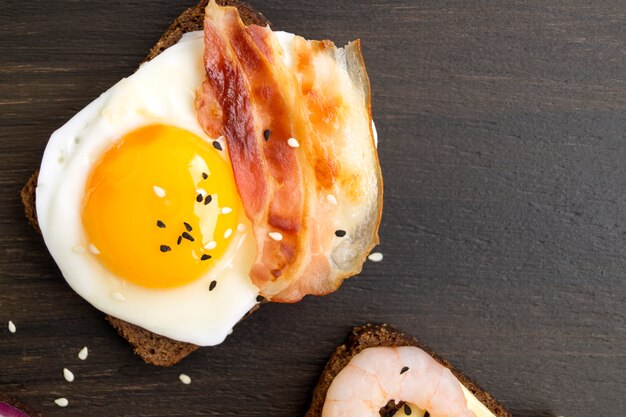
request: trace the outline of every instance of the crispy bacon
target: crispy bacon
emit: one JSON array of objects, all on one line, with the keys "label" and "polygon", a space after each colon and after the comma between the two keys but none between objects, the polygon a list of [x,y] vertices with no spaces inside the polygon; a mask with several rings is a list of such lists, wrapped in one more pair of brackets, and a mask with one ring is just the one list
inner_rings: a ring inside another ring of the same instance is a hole
[{"label": "crispy bacon", "polygon": [[[209,136],[225,136],[238,190],[247,216],[251,220],[257,244],[257,258],[249,275],[262,294],[273,301],[297,302],[306,294],[322,295],[334,291],[344,278],[359,272],[366,255],[377,242],[377,231],[381,213],[382,183],[371,128],[369,86],[358,43],[352,43],[345,49],[338,49],[329,41],[316,42],[294,37],[291,53],[295,61],[288,66],[283,59],[284,53],[270,27],[244,26],[235,7],[220,7],[212,0],[206,8],[204,31],[206,80],[197,93],[196,103],[199,121]],[[340,226],[350,233],[345,239],[338,239],[334,231]],[[296,138],[300,147],[294,148],[288,144],[289,138]]]}]

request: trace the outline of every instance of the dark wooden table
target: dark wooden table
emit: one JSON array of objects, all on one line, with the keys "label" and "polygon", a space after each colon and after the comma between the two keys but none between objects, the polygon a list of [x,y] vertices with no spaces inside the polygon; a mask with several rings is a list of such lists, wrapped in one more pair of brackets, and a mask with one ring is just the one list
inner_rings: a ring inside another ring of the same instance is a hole
[{"label": "dark wooden table", "polygon": [[[360,277],[350,280],[336,294],[291,305],[269,305],[238,326],[223,345],[201,350],[174,368],[162,369],[143,364],[94,309],[68,288],[42,242],[24,221],[17,192],[39,162],[50,133],[119,79],[131,73],[166,26],[192,1],[4,1],[0,12],[0,392],[11,393],[52,416],[300,416],[307,408],[311,391],[328,356],[353,325],[369,322],[390,322],[423,340],[483,385],[518,416],[626,416],[626,4],[622,0],[480,1],[356,1],[251,1],[279,28],[315,38],[330,38],[340,43],[361,36],[373,89],[373,108],[381,139],[379,151],[385,179],[385,210],[381,231],[383,263],[368,263]],[[70,385],[61,376],[64,366],[73,370],[77,380]],[[75,356],[84,344],[90,348],[89,360],[81,362]],[[64,410],[52,403],[61,395],[72,403]],[[194,380],[188,387],[177,380],[182,371]],[[15,335],[5,329],[9,319],[18,326]]]}]

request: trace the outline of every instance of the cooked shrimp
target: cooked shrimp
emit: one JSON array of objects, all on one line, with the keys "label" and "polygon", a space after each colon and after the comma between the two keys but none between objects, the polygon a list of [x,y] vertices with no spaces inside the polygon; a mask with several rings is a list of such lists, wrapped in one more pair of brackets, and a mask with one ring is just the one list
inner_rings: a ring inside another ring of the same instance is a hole
[{"label": "cooked shrimp", "polygon": [[442,365],[421,349],[410,346],[406,347],[378,347],[368,348],[355,355],[334,379],[328,390],[321,417],[380,417],[380,409],[392,400],[406,402],[416,409],[427,410],[432,417],[475,417],[473,412],[469,409],[460,383],[448,368]]}]

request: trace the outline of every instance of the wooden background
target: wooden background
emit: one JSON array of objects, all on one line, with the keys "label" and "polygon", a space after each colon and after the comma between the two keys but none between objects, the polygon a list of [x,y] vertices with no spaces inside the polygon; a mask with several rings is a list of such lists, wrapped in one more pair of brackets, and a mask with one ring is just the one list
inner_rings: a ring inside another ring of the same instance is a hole
[{"label": "wooden background", "polygon": [[[434,1],[330,0],[302,1],[251,0],[278,28],[342,43],[360,35],[373,86],[373,108],[381,140],[379,151],[385,179],[385,210],[381,230],[383,263],[368,263],[360,277],[350,280],[334,295],[293,305],[268,305],[241,324],[221,347],[203,349],[173,368],[161,369],[142,364],[95,310],[67,287],[40,239],[24,221],[17,192],[39,162],[50,133],[122,77],[131,73],[166,27],[192,0],[114,1],[1,1],[0,11],[0,392],[13,394],[51,416],[302,416],[326,359],[354,324],[388,321],[423,340],[486,387],[518,416],[626,416],[626,2],[619,0]],[[77,380],[70,385],[62,377],[62,367],[73,369]],[[84,344],[90,348],[89,360],[81,362],[75,356]],[[63,395],[71,401],[67,409],[58,408],[52,401]],[[177,381],[182,371],[194,379],[188,387]],[[7,320],[16,322],[17,334],[6,331]]]}]

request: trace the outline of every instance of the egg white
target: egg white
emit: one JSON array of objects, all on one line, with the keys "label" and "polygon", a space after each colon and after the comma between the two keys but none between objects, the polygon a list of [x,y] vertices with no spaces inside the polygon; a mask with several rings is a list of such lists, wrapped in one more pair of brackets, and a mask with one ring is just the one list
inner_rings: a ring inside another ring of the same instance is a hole
[{"label": "egg white", "polygon": [[[200,279],[182,287],[156,290],[144,288],[125,281],[106,269],[98,260],[97,254],[91,253],[81,218],[81,211],[85,186],[93,166],[107,149],[123,135],[140,127],[153,124],[164,124],[183,128],[210,142],[197,120],[194,103],[196,89],[202,82],[204,70],[202,61],[203,49],[203,32],[193,32],[185,35],[180,41],[149,62],[144,64],[131,76],[119,82],[86,107],[52,135],[45,151],[40,171],[36,197],[36,208],[40,227],[46,244],[67,282],[81,296],[101,311],[169,338],[202,346],[215,345],[223,341],[235,325],[257,302],[258,289],[250,281],[249,272],[256,255],[256,247],[249,222],[242,213],[239,222],[241,226],[233,232],[231,244],[223,257]],[[214,279],[218,282],[216,288],[209,292],[209,285]]]}]

